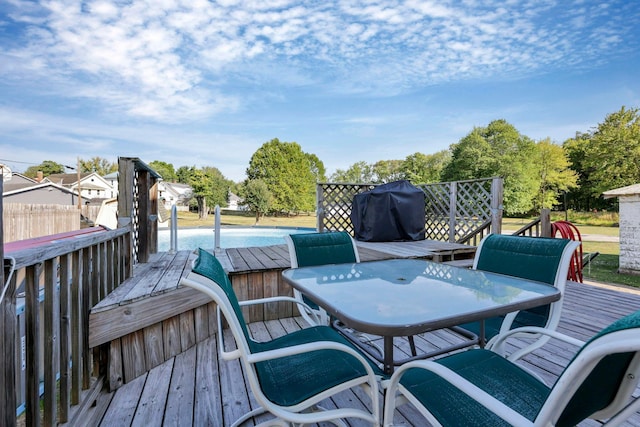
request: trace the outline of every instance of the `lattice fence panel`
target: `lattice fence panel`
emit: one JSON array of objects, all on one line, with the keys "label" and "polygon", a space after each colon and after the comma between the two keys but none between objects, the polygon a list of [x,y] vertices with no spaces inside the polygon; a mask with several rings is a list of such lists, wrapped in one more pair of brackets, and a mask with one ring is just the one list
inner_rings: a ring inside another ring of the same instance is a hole
[{"label": "lattice fence panel", "polygon": [[451,198],[450,185],[446,183],[439,183],[437,184],[425,184],[417,186],[425,192],[426,196],[425,223],[425,235],[426,239],[435,240],[449,240],[450,216],[450,204]]},{"label": "lattice fence panel", "polygon": [[[425,193],[426,197],[425,220],[425,234],[427,239],[446,241],[459,241],[463,237],[475,232],[492,219],[492,184],[494,178],[477,180],[418,185]],[[373,189],[376,184],[318,184],[318,224],[319,230],[326,231],[346,230],[353,235],[353,227],[350,217],[353,198],[356,194]],[[501,199],[496,205],[501,205]]]},{"label": "lattice fence panel", "polygon": [[471,233],[475,230],[482,224],[491,219],[491,180],[483,181],[466,181],[457,183],[456,200],[456,227],[455,234],[457,242],[462,237]]},{"label": "lattice fence panel", "polygon": [[319,184],[318,197],[318,206],[319,228],[324,231],[346,231],[353,235],[354,231],[350,217],[353,199],[355,195],[373,189],[376,185],[368,184],[352,184],[329,183],[325,184]]},{"label": "lattice fence panel", "polygon": [[139,259],[139,255],[140,211],[139,202],[141,193],[140,188],[139,171],[135,170],[134,174],[133,191],[133,199],[132,224],[132,234],[131,234],[133,250],[133,262],[137,263]]}]

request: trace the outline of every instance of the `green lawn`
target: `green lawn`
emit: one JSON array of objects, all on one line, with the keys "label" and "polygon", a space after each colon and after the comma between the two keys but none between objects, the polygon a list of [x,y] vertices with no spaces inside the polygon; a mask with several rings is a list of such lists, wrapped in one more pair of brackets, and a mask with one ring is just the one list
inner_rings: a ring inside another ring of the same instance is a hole
[{"label": "green lawn", "polygon": [[[622,284],[636,287],[640,287],[640,276],[617,274],[618,265],[619,243],[583,241],[583,251],[591,253],[599,252],[598,256],[593,259],[590,266],[585,267],[584,274],[584,279],[613,284]],[[316,228],[316,218],[314,214],[303,214],[295,216],[266,216],[259,221],[258,226],[283,226]],[[214,222],[214,216],[210,214],[206,220],[199,220],[196,213],[186,212],[178,212],[178,227],[212,227]],[[255,225],[255,215],[242,213],[222,213],[221,218],[222,225],[250,226]],[[586,225],[578,224],[578,229],[583,236],[590,235],[619,236],[619,227]],[[514,231],[529,223],[532,219],[521,219],[505,218],[503,222],[503,230]],[[561,218],[551,218],[556,220]]]}]

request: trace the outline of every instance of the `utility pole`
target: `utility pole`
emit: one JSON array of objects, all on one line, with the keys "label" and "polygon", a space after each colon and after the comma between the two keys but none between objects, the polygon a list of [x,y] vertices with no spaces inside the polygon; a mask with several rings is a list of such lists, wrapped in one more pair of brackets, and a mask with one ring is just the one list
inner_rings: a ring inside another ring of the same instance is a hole
[{"label": "utility pole", "polygon": [[78,156],[77,161],[77,165],[76,169],[77,173],[77,182],[78,202],[78,209],[81,210],[82,208],[81,188],[80,181],[81,177],[80,168],[80,159]]}]

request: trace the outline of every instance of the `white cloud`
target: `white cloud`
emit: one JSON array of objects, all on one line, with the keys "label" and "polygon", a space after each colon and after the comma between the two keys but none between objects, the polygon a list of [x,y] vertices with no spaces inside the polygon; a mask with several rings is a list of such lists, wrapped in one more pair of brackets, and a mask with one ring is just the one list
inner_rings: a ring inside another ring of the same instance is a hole
[{"label": "white cloud", "polygon": [[[0,54],[10,62],[0,66],[1,75],[15,81],[9,74],[20,73],[42,83],[26,90],[38,91],[47,81],[62,84],[69,97],[90,97],[106,110],[159,121],[186,122],[219,112],[224,108],[237,109],[247,93],[264,90],[261,84],[266,81],[276,86],[269,88],[269,93],[300,84],[332,84],[328,91],[389,95],[446,82],[506,75],[513,77],[543,73],[566,64],[588,66],[603,56],[624,48],[625,35],[634,30],[635,20],[615,15],[623,3],[601,4],[547,0],[467,2],[402,0],[337,0],[315,3],[281,0],[241,1],[134,0],[130,1],[88,0],[81,4],[57,0],[35,2],[11,0],[6,19],[27,27],[14,38],[4,38]],[[268,72],[295,67],[291,81]]]}]

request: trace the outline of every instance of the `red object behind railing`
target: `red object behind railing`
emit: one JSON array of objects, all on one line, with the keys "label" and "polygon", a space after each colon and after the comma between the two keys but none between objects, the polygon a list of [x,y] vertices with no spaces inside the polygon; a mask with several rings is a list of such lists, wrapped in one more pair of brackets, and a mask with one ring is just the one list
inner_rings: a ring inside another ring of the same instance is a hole
[{"label": "red object behind railing", "polygon": [[576,250],[573,255],[568,274],[568,279],[573,281],[582,283],[583,281],[582,266],[583,253],[581,234],[575,225],[567,221],[558,221],[552,223],[552,236],[556,237],[558,235],[563,238],[581,242],[580,246]]}]

